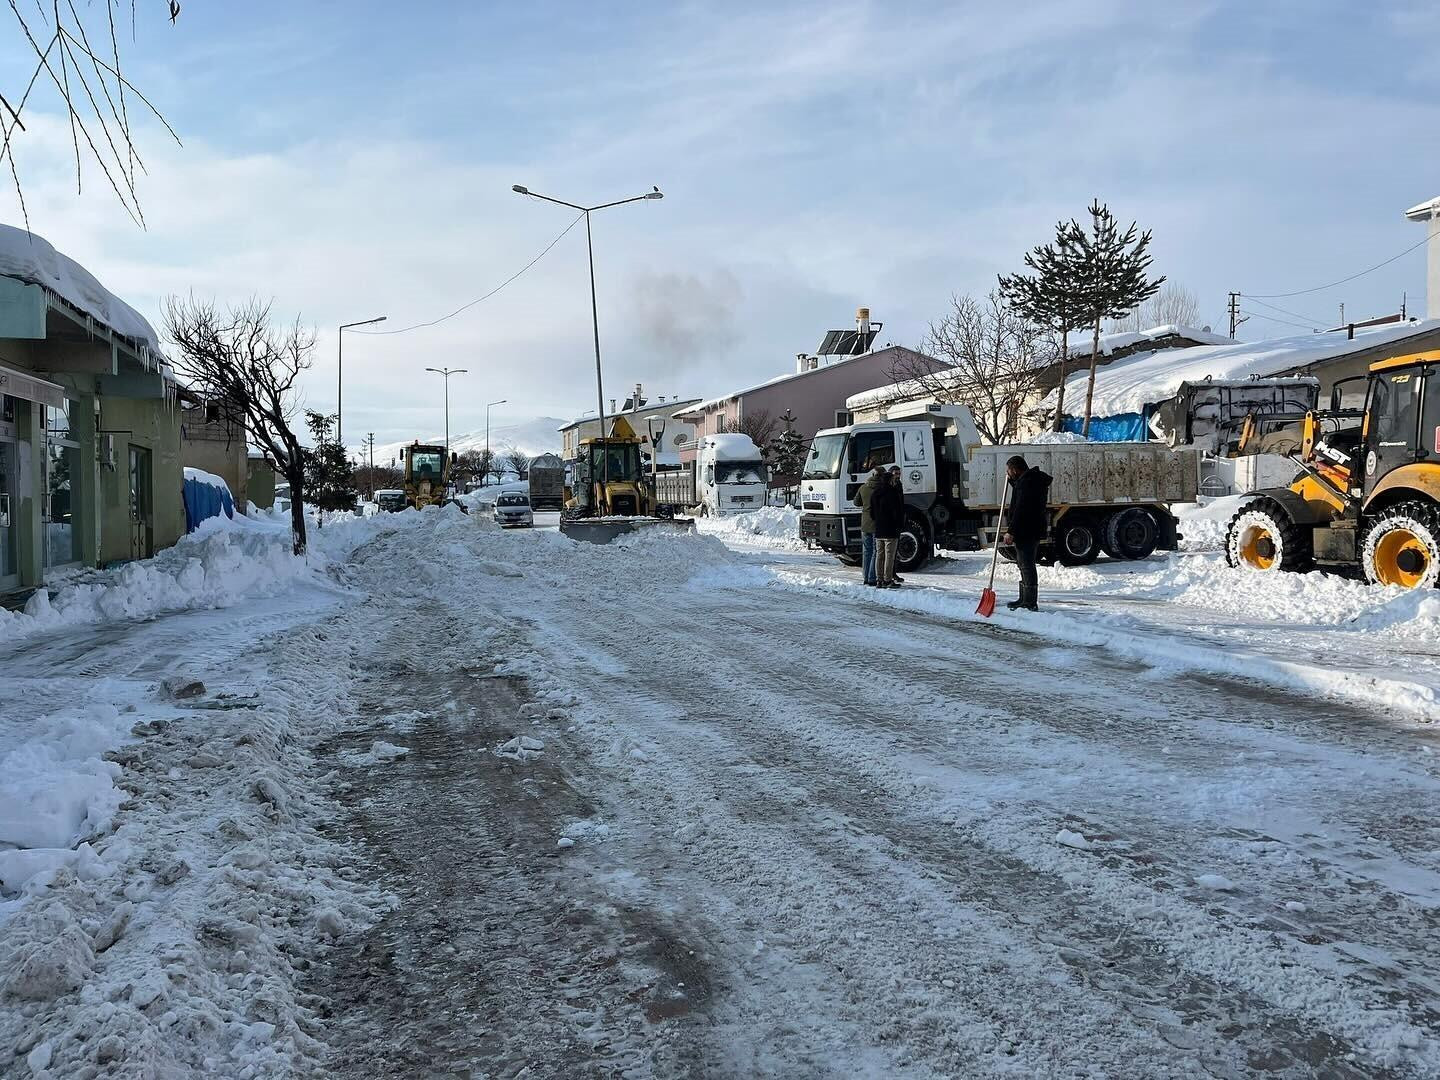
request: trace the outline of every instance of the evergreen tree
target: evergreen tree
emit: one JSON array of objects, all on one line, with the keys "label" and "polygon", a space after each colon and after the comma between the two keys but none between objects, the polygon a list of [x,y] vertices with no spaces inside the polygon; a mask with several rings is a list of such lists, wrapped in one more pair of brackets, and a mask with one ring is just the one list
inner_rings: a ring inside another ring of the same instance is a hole
[{"label": "evergreen tree", "polygon": [[1126,317],[1133,308],[1154,296],[1166,279],[1162,276],[1152,279],[1147,276],[1153,259],[1148,251],[1152,232],[1139,233],[1135,221],[1122,233],[1109,207],[1095,199],[1089,207],[1091,220],[1089,232],[1074,226],[1074,236],[1078,249],[1081,286],[1078,292],[1086,319],[1093,329],[1091,356],[1082,434],[1088,436],[1091,418],[1102,321]]},{"label": "evergreen tree", "polygon": [[1059,379],[1054,429],[1060,430],[1063,420],[1069,333],[1086,325],[1088,311],[1083,295],[1086,283],[1082,261],[1081,232],[1076,222],[1057,222],[1055,240],[1049,244],[1037,246],[1024,256],[1023,261],[1032,274],[999,275],[999,288],[1002,299],[1017,316],[1038,327],[1043,327],[1057,335],[1059,352]]},{"label": "evergreen tree", "polygon": [[771,438],[763,448],[766,461],[773,477],[784,480],[792,494],[806,463],[811,443],[793,427],[797,419],[789,409],[777,419],[786,426],[783,431]]},{"label": "evergreen tree", "polygon": [[306,410],[306,421],[316,445],[304,451],[305,485],[306,497],[320,510],[354,510],[358,494],[353,468],[342,445],[333,438],[336,417]]}]

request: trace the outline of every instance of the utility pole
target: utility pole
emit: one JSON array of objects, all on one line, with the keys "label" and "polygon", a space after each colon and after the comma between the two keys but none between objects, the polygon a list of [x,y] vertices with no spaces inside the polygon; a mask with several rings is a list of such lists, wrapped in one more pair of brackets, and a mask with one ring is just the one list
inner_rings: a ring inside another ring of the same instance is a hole
[{"label": "utility pole", "polygon": [[1242,316],[1239,311],[1239,302],[1240,293],[1232,291],[1228,294],[1229,336],[1231,340],[1235,340],[1238,326],[1248,320],[1248,316]]},{"label": "utility pole", "polygon": [[1344,302],[1339,302],[1339,326],[1343,327],[1346,325],[1345,310],[1345,306]]},{"label": "utility pole", "polygon": [[374,432],[368,432],[366,442],[368,458],[369,480],[369,497],[372,502],[374,499],[374,473],[375,469],[374,462],[374,448],[375,436]]}]

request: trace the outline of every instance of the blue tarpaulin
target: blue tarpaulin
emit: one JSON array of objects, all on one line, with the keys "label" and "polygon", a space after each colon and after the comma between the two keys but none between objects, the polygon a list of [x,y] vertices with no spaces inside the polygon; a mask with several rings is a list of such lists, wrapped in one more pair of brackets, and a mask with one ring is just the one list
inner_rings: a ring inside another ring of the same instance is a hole
[{"label": "blue tarpaulin", "polygon": [[191,474],[192,470],[186,470],[182,493],[186,516],[186,532],[193,532],[204,520],[222,515],[234,519],[234,499],[222,480],[219,485]]},{"label": "blue tarpaulin", "polygon": [[[1144,414],[1131,412],[1102,417],[1092,417],[1088,437],[1092,442],[1149,442],[1150,436]],[[1065,415],[1062,430],[1069,432],[1080,433],[1083,418]]]}]

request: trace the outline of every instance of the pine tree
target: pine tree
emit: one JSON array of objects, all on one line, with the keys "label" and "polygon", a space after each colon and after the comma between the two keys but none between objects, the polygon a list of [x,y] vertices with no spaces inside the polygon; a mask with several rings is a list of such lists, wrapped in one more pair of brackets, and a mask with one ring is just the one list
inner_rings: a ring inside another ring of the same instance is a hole
[{"label": "pine tree", "polygon": [[1038,246],[1024,256],[1024,262],[1033,274],[999,275],[1000,296],[1018,316],[1037,326],[1046,328],[1058,335],[1059,355],[1059,379],[1054,429],[1060,430],[1063,420],[1069,333],[1087,324],[1087,308],[1082,295],[1085,285],[1080,247],[1081,231],[1074,221],[1057,223],[1055,240],[1050,244]]},{"label": "pine tree", "polygon": [[1081,280],[1080,297],[1086,320],[1093,327],[1092,346],[1086,401],[1081,435],[1088,436],[1092,412],[1102,321],[1123,318],[1134,308],[1154,295],[1166,279],[1162,276],[1152,279],[1147,277],[1152,261],[1148,249],[1152,232],[1139,233],[1134,220],[1122,234],[1109,207],[1095,199],[1089,207],[1091,220],[1089,233],[1075,225],[1074,229]]},{"label": "pine tree", "polygon": [[319,510],[353,510],[358,496],[353,467],[342,445],[333,438],[335,418],[307,409],[306,422],[316,446],[305,451],[304,458],[306,495]]},{"label": "pine tree", "polygon": [[786,481],[792,493],[804,468],[809,451],[809,441],[794,428],[796,418],[789,409],[777,419],[786,426],[783,431],[771,438],[764,448],[764,454],[772,476]]}]

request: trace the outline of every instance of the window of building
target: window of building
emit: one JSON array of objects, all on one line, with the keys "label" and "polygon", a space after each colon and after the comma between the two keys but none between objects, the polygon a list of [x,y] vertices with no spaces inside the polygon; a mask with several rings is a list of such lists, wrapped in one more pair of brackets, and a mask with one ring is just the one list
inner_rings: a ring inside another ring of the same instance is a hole
[{"label": "window of building", "polygon": [[78,442],[72,438],[71,419],[75,403],[67,398],[62,408],[45,406],[46,432],[46,450],[44,463],[45,497],[42,515],[45,535],[44,565],[48,567],[66,565],[80,561],[82,554],[76,513],[80,508],[78,497],[79,471],[82,465]]}]

